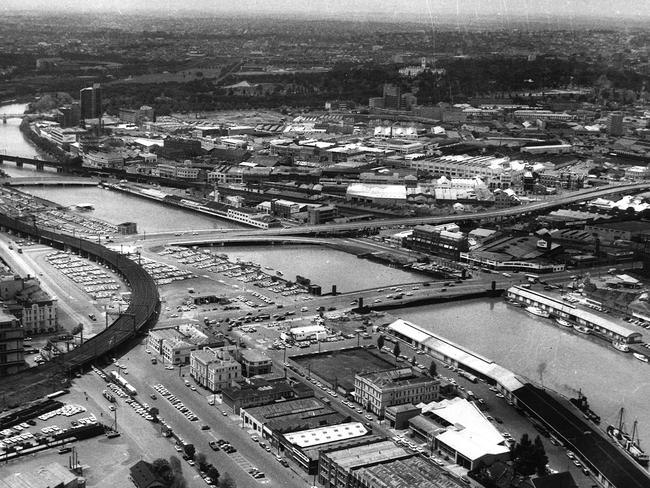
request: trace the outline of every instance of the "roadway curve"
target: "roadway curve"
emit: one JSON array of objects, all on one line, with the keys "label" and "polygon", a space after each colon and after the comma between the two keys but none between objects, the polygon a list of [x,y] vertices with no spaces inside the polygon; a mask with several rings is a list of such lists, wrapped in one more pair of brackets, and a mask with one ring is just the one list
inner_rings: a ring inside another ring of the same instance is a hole
[{"label": "roadway curve", "polygon": [[122,275],[131,290],[131,301],[129,307],[105,330],[88,340],[84,344],[55,360],[8,377],[3,379],[3,387],[9,383],[15,384],[17,380],[24,385],[33,384],[63,369],[68,373],[81,368],[98,357],[108,353],[131,338],[140,330],[156,322],[160,309],[159,294],[155,283],[151,277],[141,266],[120,254],[95,243],[63,234],[29,225],[19,220],[0,214],[0,227],[11,230],[20,234],[29,236],[58,249],[74,249],[82,255],[109,266]]}]

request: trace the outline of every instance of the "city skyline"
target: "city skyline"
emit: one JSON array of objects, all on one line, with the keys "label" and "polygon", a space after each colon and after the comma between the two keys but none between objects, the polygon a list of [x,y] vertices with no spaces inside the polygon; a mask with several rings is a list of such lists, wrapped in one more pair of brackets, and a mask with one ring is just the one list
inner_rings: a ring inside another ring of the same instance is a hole
[{"label": "city skyline", "polygon": [[238,15],[244,14],[277,15],[288,13],[308,18],[327,18],[364,20],[419,20],[425,23],[435,19],[454,20],[485,18],[481,20],[551,18],[563,17],[592,19],[600,18],[641,19],[650,17],[650,7],[642,0],[621,0],[613,9],[611,3],[604,0],[524,0],[520,1],[506,0],[479,2],[464,0],[415,0],[407,4],[394,0],[361,0],[357,1],[341,0],[331,0],[325,3],[311,0],[304,1],[290,0],[245,0],[235,5],[211,2],[207,0],[193,0],[184,4],[171,1],[159,2],[152,0],[104,0],[80,4],[73,0],[64,0],[55,4],[44,0],[6,0],[3,11],[7,12],[16,11],[49,12],[53,11],[91,13],[110,11],[118,15],[133,13],[168,14],[194,14],[199,12],[215,14]]}]

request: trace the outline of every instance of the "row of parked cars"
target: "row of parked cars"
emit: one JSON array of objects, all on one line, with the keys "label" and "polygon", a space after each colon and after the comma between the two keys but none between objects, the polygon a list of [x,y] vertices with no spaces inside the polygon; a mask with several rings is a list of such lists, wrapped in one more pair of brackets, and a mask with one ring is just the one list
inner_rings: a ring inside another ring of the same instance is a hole
[{"label": "row of parked cars", "polygon": [[210,448],[214,451],[222,450],[228,454],[231,454],[237,452],[237,449],[232,446],[229,442],[223,439],[220,439],[216,441],[210,441],[209,444]]},{"label": "row of parked cars", "polygon": [[164,385],[160,384],[156,384],[152,388],[164,397],[176,408],[190,421],[195,421],[199,420],[198,416],[197,416],[187,407],[183,404],[183,402],[170,392],[168,391]]}]

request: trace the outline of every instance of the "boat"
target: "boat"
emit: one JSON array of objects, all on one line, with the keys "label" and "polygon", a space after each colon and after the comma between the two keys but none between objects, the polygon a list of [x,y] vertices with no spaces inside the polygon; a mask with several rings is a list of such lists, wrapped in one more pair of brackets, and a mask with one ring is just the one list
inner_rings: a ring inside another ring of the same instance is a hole
[{"label": "boat", "polygon": [[265,266],[264,269],[269,270],[273,270],[273,268],[268,266]]},{"label": "boat", "polygon": [[283,272],[279,271],[276,271],[276,274],[279,276],[283,276]]},{"label": "boat", "polygon": [[550,313],[539,308],[540,307],[533,306],[529,306],[525,308],[526,311],[534,315],[546,318],[550,317]]},{"label": "boat", "polygon": [[555,318],[555,321],[560,325],[566,327],[572,327],[572,324],[565,320],[560,318]]},{"label": "boat", "polygon": [[648,357],[640,353],[636,353],[637,352],[633,353],[633,355],[636,359],[643,362],[648,363],[649,361]]},{"label": "boat", "polygon": [[620,341],[612,341],[612,346],[619,351],[624,352],[629,352],[630,350],[629,346],[627,343]]},{"label": "boat", "polygon": [[619,414],[619,421],[618,426],[609,425],[606,430],[607,433],[619,447],[623,449],[638,463],[643,466],[647,466],[650,462],[650,456],[644,452],[640,446],[640,442],[637,436],[637,420],[634,421],[632,433],[631,435],[625,431],[623,422],[624,408],[621,408]]},{"label": "boat", "polygon": [[578,392],[578,397],[574,398],[570,398],[569,401],[581,411],[586,419],[590,420],[595,423],[599,424],[601,420],[600,416],[595,413],[590,407],[586,396],[581,393],[581,389]]},{"label": "boat", "polygon": [[577,325],[577,324],[572,327],[578,332],[584,334],[591,334],[591,328],[585,326]]}]

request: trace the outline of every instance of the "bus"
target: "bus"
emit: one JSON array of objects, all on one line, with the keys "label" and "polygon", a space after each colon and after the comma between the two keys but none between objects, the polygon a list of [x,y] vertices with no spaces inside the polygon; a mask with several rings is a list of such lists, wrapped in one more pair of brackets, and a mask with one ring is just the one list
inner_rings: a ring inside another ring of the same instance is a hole
[{"label": "bus", "polygon": [[63,390],[60,390],[47,395],[46,397],[49,399],[52,399],[63,395],[70,392],[66,389]]},{"label": "bus", "polygon": [[539,282],[540,278],[540,276],[535,274],[527,274],[523,275],[525,276],[529,283],[535,283]]},{"label": "bus", "polygon": [[478,382],[478,378],[474,375],[468,372],[463,370],[459,370],[458,374],[473,383],[477,383]]}]

